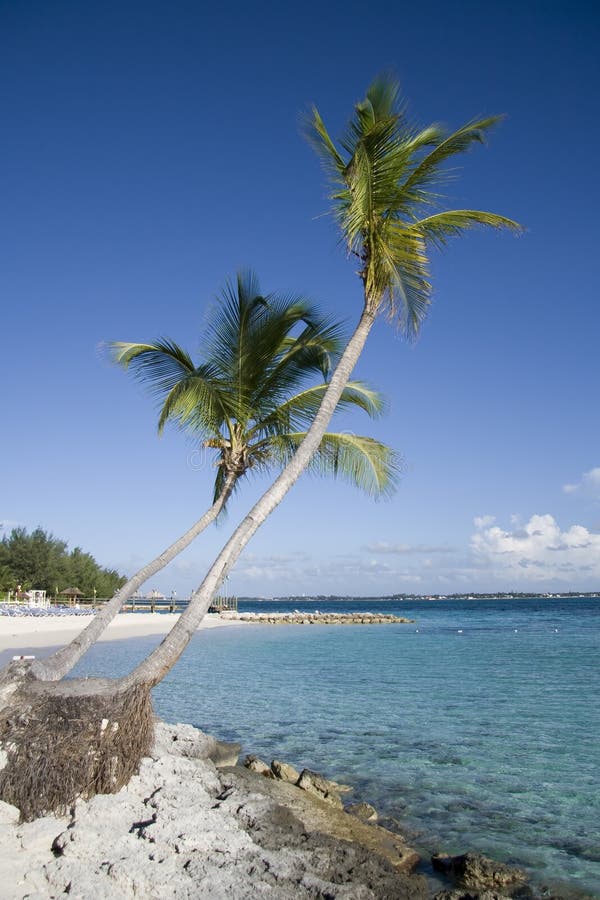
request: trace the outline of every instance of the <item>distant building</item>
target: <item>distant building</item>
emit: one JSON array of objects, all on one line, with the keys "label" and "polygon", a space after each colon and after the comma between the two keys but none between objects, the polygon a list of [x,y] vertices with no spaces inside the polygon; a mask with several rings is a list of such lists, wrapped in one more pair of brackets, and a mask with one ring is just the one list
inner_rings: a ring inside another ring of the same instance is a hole
[{"label": "distant building", "polygon": [[50,605],[50,602],[46,595],[46,590],[37,590],[33,589],[25,592],[25,595],[28,605],[35,607],[46,608]]}]

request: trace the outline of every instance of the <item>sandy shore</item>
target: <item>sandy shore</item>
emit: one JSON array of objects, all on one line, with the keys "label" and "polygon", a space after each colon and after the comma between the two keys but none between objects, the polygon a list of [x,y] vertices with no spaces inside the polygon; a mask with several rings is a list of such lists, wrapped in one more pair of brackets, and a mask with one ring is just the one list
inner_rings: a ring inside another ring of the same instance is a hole
[{"label": "sandy shore", "polygon": [[[74,616],[14,616],[0,616],[0,652],[11,649],[16,653],[21,649],[56,646],[63,644],[71,640],[92,620],[92,616]],[[179,618],[179,614],[164,613],[121,613],[113,620],[99,640],[104,641],[166,634]],[[217,614],[206,614],[198,629],[241,625],[237,620],[222,618]]]}]

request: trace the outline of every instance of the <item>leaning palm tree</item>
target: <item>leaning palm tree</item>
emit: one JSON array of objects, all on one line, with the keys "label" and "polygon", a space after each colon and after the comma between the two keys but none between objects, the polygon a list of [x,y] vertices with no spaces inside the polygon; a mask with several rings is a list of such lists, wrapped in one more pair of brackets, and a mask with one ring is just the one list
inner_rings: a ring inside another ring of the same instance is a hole
[{"label": "leaning palm tree", "polygon": [[385,312],[411,339],[417,335],[428,310],[431,294],[428,254],[429,247],[441,248],[451,239],[479,226],[520,231],[518,223],[498,214],[469,209],[445,210],[443,188],[448,177],[447,162],[477,143],[483,143],[486,134],[499,120],[499,116],[472,121],[450,134],[440,124],[418,129],[408,121],[397,82],[383,76],[374,81],[362,102],[357,104],[345,134],[337,145],[329,134],[318,110],[313,108],[307,120],[307,136],[321,158],[331,183],[332,212],[348,254],[359,259],[359,277],[362,289],[362,311],[357,325],[329,382],[310,428],[284,471],[258,501],[227,542],[181,617],[162,643],[123,681],[126,685],[158,683],[176,662],[204,615],[213,596],[253,534],[285,496],[316,453],[377,316]]},{"label": "leaning palm tree", "polygon": [[[40,758],[53,759],[53,797],[39,801],[37,806],[57,806],[57,797],[64,801],[83,785],[93,784],[94,790],[115,790],[136,767],[151,740],[152,720],[149,692],[175,664],[203,617],[215,593],[248,542],[308,466],[319,447],[377,316],[386,311],[411,337],[417,334],[428,309],[431,291],[428,269],[428,249],[479,225],[519,231],[515,221],[487,212],[442,209],[446,162],[482,140],[498,118],[476,120],[451,133],[436,125],[418,130],[406,120],[397,85],[385,77],[372,83],[364,100],[357,105],[345,136],[337,145],[327,131],[319,112],[313,108],[308,125],[309,137],[321,155],[331,179],[333,212],[348,252],[360,259],[359,277],[362,289],[362,309],[356,328],[332,374],[312,424],[285,469],[234,530],[175,626],[157,648],[125,678],[110,682],[88,680],[73,686],[67,679],[51,686],[41,681],[23,685],[9,715],[3,715],[4,726],[0,725],[0,741],[10,748],[10,763],[0,774],[0,796],[31,798],[33,783],[48,794],[47,782],[37,776]],[[65,721],[73,721],[75,710],[85,727],[68,741],[68,755],[57,746],[52,724],[63,734]],[[75,759],[82,770],[72,779]]]},{"label": "leaning palm tree", "polygon": [[[341,347],[341,328],[325,319],[304,298],[263,296],[255,273],[240,271],[235,282],[226,284],[208,324],[199,364],[176,342],[165,338],[149,344],[114,342],[108,345],[114,362],[133,372],[160,402],[158,429],[160,435],[169,421],[193,436],[202,450],[215,456],[215,476],[212,504],[190,529],[157,557],[138,571],[96,615],[90,624],[67,645],[48,658],[32,663],[32,671],[43,680],[58,680],[68,673],[115,617],[124,604],[142,584],[176,557],[223,512],[229,499],[247,473],[283,468],[304,438],[306,426],[312,421],[327,387],[326,378]],[[315,473],[343,477],[372,496],[383,496],[393,490],[399,466],[396,453],[372,438],[351,433],[325,433],[310,466]],[[362,382],[354,381],[345,386],[337,409],[360,408],[373,418],[383,411],[382,397]]]}]

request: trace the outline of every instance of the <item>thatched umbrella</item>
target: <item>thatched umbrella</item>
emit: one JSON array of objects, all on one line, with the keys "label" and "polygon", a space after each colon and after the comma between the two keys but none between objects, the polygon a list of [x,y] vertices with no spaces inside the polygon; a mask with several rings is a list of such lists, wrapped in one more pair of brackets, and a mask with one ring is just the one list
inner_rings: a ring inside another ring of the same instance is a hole
[{"label": "thatched umbrella", "polygon": [[70,587],[60,592],[61,595],[67,597],[71,600],[78,598],[76,597],[84,596],[83,592],[79,589],[75,587]]}]

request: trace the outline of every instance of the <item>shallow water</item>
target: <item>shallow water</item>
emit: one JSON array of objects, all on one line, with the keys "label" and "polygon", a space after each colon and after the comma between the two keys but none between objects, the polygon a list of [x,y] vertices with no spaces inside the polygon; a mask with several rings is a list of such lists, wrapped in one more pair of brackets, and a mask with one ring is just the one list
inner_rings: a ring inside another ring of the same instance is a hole
[{"label": "shallow water", "polygon": [[[392,610],[417,619],[416,625],[358,626],[244,626],[199,632],[174,670],[155,691],[156,711],[167,720],[190,722],[227,740],[239,740],[246,751],[312,768],[355,786],[354,797],[371,801],[381,813],[400,820],[418,847],[454,853],[474,849],[529,867],[538,883],[561,883],[600,896],[600,798],[598,792],[600,732],[599,688],[600,600],[453,601],[383,604],[372,601],[289,605],[293,608]],[[117,674],[127,670],[158,641],[152,638],[97,645],[83,662],[78,673]],[[285,609],[285,605],[260,603],[254,609]]]}]

